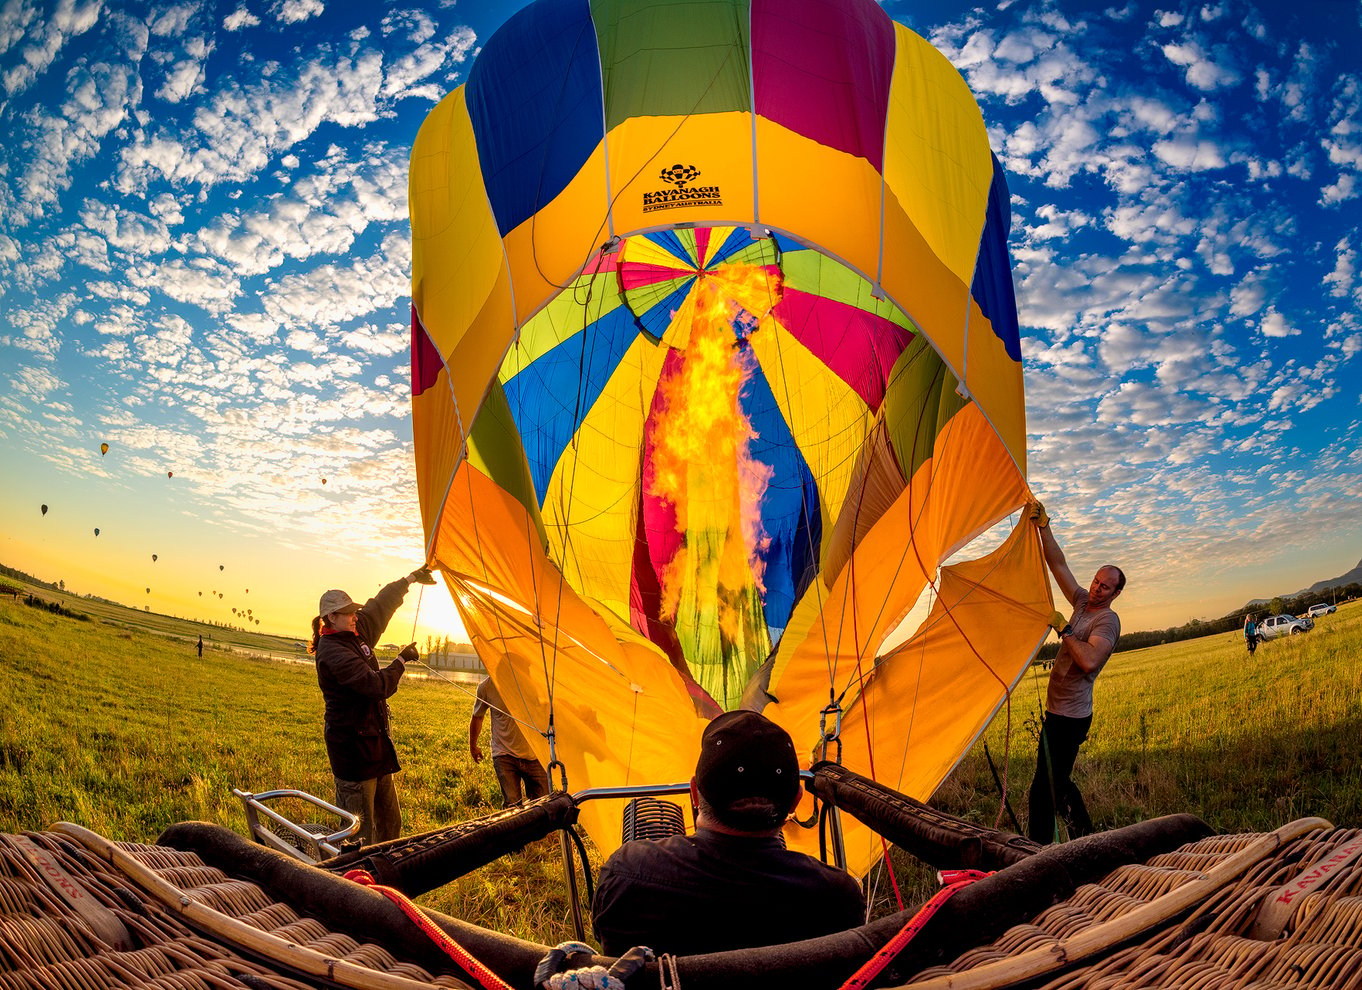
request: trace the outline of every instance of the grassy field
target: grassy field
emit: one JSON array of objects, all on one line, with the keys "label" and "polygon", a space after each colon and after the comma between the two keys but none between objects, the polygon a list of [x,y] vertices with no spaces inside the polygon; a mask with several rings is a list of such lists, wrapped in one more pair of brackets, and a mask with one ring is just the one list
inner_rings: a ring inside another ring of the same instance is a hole
[{"label": "grassy field", "polygon": [[[0,598],[0,831],[39,830],[58,820],[73,820],[117,839],[149,841],[172,822],[199,818],[244,831],[245,817],[230,788],[298,787],[328,798],[333,790],[321,736],[322,704],[311,666],[261,661],[213,649],[199,659],[180,629],[139,628],[143,614],[105,615],[84,623]],[[1322,618],[1313,632],[1266,645],[1250,660],[1237,633],[1116,655],[1096,686],[1097,718],[1075,774],[1097,823],[1112,827],[1175,811],[1192,811],[1224,831],[1265,829],[1313,813],[1343,825],[1362,825],[1362,604]],[[474,766],[466,752],[470,694],[444,681],[408,679],[393,700],[395,741],[405,768],[399,781],[407,833],[485,814],[500,803],[489,761]],[[550,839],[422,898],[431,907],[550,944],[572,936],[556,839]],[[1035,722],[1046,674],[1027,674],[1013,699],[1009,745],[1005,710],[934,799],[944,809],[992,825],[1000,802],[982,752],[984,741],[1008,779],[1012,805],[1025,822],[1025,793],[1033,769]],[[930,891],[930,872],[900,860],[897,868],[912,900]]]}]

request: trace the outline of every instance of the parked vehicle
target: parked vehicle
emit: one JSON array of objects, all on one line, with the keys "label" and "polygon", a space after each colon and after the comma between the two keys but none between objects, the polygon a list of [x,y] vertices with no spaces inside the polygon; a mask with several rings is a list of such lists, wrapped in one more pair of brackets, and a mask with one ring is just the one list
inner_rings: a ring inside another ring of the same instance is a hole
[{"label": "parked vehicle", "polygon": [[1308,631],[1314,627],[1314,621],[1309,615],[1302,617],[1286,614],[1278,614],[1270,617],[1258,624],[1258,634],[1260,639],[1269,640]]},{"label": "parked vehicle", "polygon": [[1336,612],[1336,605],[1329,603],[1318,603],[1309,607],[1306,614],[1311,618],[1316,618],[1325,614]]}]

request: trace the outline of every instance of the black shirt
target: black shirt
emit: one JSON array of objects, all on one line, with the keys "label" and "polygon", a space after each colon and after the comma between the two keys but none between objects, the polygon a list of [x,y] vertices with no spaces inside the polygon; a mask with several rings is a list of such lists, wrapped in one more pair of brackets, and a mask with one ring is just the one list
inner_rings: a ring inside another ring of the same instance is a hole
[{"label": "black shirt", "polygon": [[595,929],[605,955],[618,956],[635,945],[646,945],[660,953],[687,955],[792,942],[862,925],[866,906],[857,880],[804,854],[784,849],[776,837],[733,836],[701,828],[696,834],[624,843],[603,866],[592,906]]}]

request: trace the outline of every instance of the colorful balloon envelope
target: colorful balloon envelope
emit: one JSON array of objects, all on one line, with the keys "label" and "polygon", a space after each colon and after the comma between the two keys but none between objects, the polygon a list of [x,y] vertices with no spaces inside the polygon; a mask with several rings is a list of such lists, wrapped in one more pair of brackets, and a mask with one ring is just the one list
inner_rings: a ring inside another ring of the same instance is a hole
[{"label": "colorful balloon envelope", "polygon": [[102,456],[106,455],[109,449],[109,443],[101,443],[100,448]]},{"label": "colorful balloon envelope", "polygon": [[[1007,521],[1027,500],[1021,355],[1008,252],[1009,194],[975,101],[947,59],[869,0],[754,0],[727,4],[655,3],[642,16],[620,17],[621,3],[536,3],[515,14],[484,46],[466,82],[430,113],[413,148],[409,189],[413,240],[412,386],[417,479],[427,546],[495,683],[545,762],[551,696],[556,748],[573,788],[690,779],[706,719],[722,708],[757,707],[789,730],[806,765],[823,755],[825,730],[841,734],[829,757],[921,799],[938,786],[1003,702],[1044,637],[1052,605],[1035,529]],[[582,816],[603,852],[617,845],[619,809],[592,802]],[[851,865],[864,870],[880,847],[851,828]],[[801,848],[816,840],[792,827],[786,839]],[[959,552],[983,533],[988,551]]]},{"label": "colorful balloon envelope", "polygon": [[40,508],[41,508],[41,514],[44,516],[48,513],[48,504],[42,504]]}]

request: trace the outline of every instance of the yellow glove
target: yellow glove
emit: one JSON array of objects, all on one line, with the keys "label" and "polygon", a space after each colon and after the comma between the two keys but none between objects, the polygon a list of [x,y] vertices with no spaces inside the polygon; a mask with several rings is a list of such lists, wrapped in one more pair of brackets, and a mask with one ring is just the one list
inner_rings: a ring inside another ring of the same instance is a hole
[{"label": "yellow glove", "polygon": [[1049,522],[1049,517],[1041,502],[1037,500],[1032,500],[1029,504],[1029,518],[1035,522],[1038,528],[1044,528],[1048,526]]},{"label": "yellow glove", "polygon": [[1052,614],[1049,621],[1049,625],[1058,633],[1061,637],[1069,626],[1067,618],[1060,612],[1056,610]]}]

